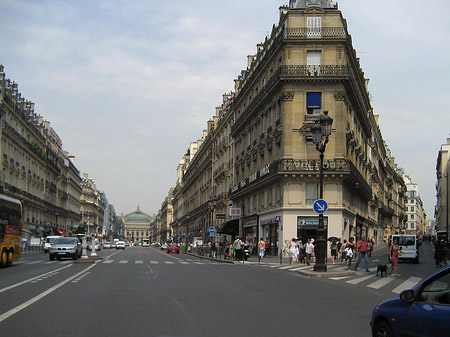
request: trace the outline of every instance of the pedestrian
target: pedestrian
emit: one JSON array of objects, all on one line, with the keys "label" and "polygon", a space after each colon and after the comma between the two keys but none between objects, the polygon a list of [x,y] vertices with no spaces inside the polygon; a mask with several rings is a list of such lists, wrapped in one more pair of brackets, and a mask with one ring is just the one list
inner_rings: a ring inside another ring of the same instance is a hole
[{"label": "pedestrian", "polygon": [[269,255],[269,251],[270,245],[269,240],[266,240],[265,245],[265,256],[268,256]]},{"label": "pedestrian", "polygon": [[341,263],[344,262],[346,263],[346,253],[345,251],[347,247],[347,243],[346,239],[344,239],[342,244],[340,250],[339,250],[341,258]]},{"label": "pedestrian", "polygon": [[360,238],[362,239],[357,243],[358,257],[354,270],[357,271],[357,268],[362,259],[364,258],[365,268],[366,272],[370,272],[369,268],[368,267],[368,243],[364,235]]},{"label": "pedestrian", "polygon": [[331,241],[330,246],[332,261],[333,266],[335,264],[335,260],[337,257],[337,242],[335,241]]},{"label": "pedestrian", "polygon": [[242,255],[243,242],[240,239],[238,235],[236,238],[236,239],[233,244],[234,246],[236,259],[238,260],[242,260],[243,256]]},{"label": "pedestrian", "polygon": [[437,240],[435,244],[435,251],[434,256],[436,263],[436,267],[441,267],[443,260],[445,256],[445,241],[441,239],[442,240]]},{"label": "pedestrian", "polygon": [[401,251],[400,247],[398,243],[398,239],[394,237],[393,242],[394,243],[390,246],[389,251],[389,259],[391,263],[391,268],[389,272],[390,276],[392,273],[392,271],[395,271],[394,277],[399,277],[398,270],[397,271],[398,263],[398,256],[402,254]]},{"label": "pedestrian", "polygon": [[346,255],[346,259],[348,267],[348,271],[349,270],[351,269],[351,265],[355,250],[355,246],[354,239],[355,238],[351,237],[348,242],[345,251]]},{"label": "pedestrian", "polygon": [[265,252],[265,243],[263,239],[264,238],[260,238],[260,241],[258,243],[258,248],[259,258],[262,259],[264,258]]},{"label": "pedestrian", "polygon": [[312,256],[313,256],[314,252],[314,246],[311,242],[311,239],[308,239],[306,245],[305,244],[306,261],[307,265],[310,265],[310,261]]},{"label": "pedestrian", "polygon": [[215,242],[214,239],[211,243],[211,254],[212,258],[217,258],[217,254],[218,246],[217,242]]},{"label": "pedestrian", "polygon": [[368,253],[369,255],[367,256],[371,257],[373,248],[373,239],[369,239],[368,242]]},{"label": "pedestrian", "polygon": [[337,242],[337,252],[339,258],[341,256],[342,242],[341,238],[339,238]]},{"label": "pedestrian", "polygon": [[297,259],[298,259],[299,251],[296,237],[294,237],[289,244],[289,251],[290,263],[291,265],[294,264]]}]

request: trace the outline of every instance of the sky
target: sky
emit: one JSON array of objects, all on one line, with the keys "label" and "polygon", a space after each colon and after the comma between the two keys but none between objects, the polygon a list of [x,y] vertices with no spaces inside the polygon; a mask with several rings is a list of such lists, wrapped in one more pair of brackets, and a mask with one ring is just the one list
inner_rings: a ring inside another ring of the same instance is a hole
[{"label": "sky", "polygon": [[[222,1],[200,0],[0,0],[0,63],[5,66],[6,77],[18,83],[22,97],[35,103],[35,112],[47,119],[63,141],[63,148],[75,156],[75,166],[95,181],[98,189],[104,192],[118,215],[139,209],[149,214],[157,213],[170,188],[176,184],[176,168],[191,142],[201,138],[207,122],[215,113],[215,107],[221,104],[223,94],[234,90],[234,80],[247,65],[247,55],[256,53],[256,45],[265,39],[279,19],[279,7],[289,0],[234,0]],[[342,0],[337,2],[348,24],[348,29],[366,78],[370,79],[369,89],[375,114],[380,116],[379,121],[381,133],[397,162],[417,185],[429,219],[433,219],[436,202],[436,160],[440,148],[450,136],[450,94],[448,78],[450,74],[450,1],[386,0]]]}]

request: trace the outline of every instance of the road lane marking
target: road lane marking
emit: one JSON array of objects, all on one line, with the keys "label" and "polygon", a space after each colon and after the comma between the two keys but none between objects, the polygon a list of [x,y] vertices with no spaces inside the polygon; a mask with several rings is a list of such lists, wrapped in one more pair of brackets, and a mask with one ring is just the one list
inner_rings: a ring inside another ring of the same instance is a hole
[{"label": "road lane marking", "polygon": [[143,261],[141,260],[137,260],[136,259],[135,264],[143,264]]},{"label": "road lane marking", "polygon": [[58,272],[73,265],[72,263],[71,265],[67,265],[63,267],[35,277],[29,279],[13,285],[7,287],[2,289],[0,289],[0,293],[14,288],[30,282],[38,279],[41,278],[46,275]]},{"label": "road lane marking", "polygon": [[421,278],[415,277],[410,277],[391,292],[398,294],[402,292],[404,290],[410,289],[416,285],[416,284],[422,280]]},{"label": "road lane marking", "polygon": [[128,260],[123,260],[119,261],[119,264],[127,264],[128,262]]},{"label": "road lane marking", "polygon": [[191,263],[183,261],[178,263],[183,264],[185,264],[186,265]]},{"label": "road lane marking", "polygon": [[159,262],[157,261],[150,261],[150,264],[159,264]]},{"label": "road lane marking", "polygon": [[108,264],[112,263],[115,261],[113,260],[106,260],[104,261],[103,262],[103,263]]},{"label": "road lane marking", "polygon": [[174,264],[174,262],[170,261],[165,261],[165,264]]},{"label": "road lane marking", "polygon": [[18,306],[0,315],[0,322],[1,322],[13,315],[33,304],[56,290],[79,276],[85,273],[95,266],[97,264],[93,264],[84,270],[70,277],[56,285],[48,289],[40,294]]}]

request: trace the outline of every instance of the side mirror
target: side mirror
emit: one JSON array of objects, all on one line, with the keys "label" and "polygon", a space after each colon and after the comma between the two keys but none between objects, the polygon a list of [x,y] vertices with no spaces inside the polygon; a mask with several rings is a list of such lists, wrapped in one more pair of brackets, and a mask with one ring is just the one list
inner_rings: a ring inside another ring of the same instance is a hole
[{"label": "side mirror", "polygon": [[414,291],[410,289],[411,290],[405,290],[400,293],[400,299],[401,299],[406,302],[413,302],[415,298],[415,296]]}]

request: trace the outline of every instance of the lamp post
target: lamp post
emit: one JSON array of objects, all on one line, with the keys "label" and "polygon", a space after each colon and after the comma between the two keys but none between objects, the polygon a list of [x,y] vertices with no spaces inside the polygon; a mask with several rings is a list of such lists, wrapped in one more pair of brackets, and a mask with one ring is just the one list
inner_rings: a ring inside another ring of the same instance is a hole
[{"label": "lamp post", "polygon": [[[319,194],[319,198],[323,200],[323,166],[324,154],[331,132],[331,126],[333,122],[332,118],[328,116],[328,111],[324,111],[324,115],[313,125],[311,129],[314,143],[317,150],[320,154]],[[323,213],[318,215],[319,221],[317,233],[318,235],[315,251],[316,257],[316,262],[314,266],[314,271],[325,272],[328,270],[325,262],[326,250],[326,242],[323,218]]]}]

